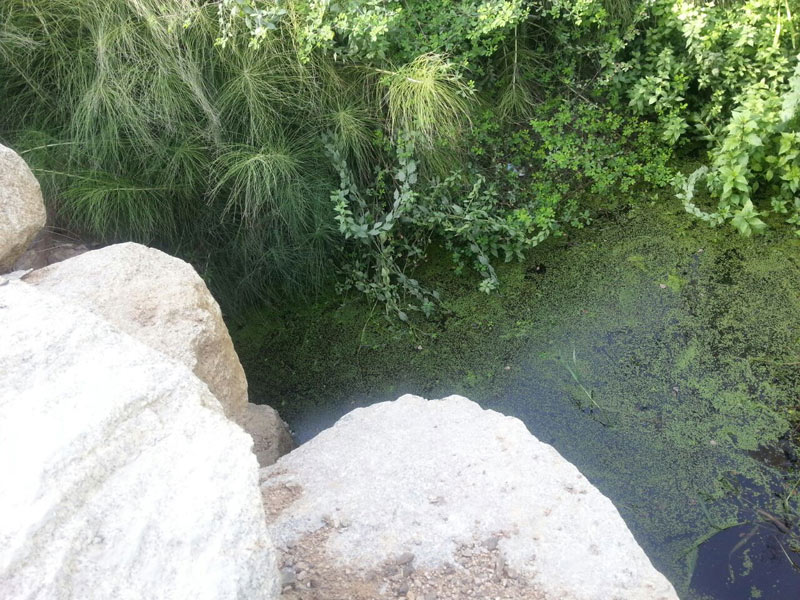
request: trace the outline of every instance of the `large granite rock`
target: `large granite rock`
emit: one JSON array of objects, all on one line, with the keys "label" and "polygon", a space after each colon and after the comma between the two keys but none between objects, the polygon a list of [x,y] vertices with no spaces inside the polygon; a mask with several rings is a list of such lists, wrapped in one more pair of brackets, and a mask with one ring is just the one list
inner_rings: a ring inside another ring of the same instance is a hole
[{"label": "large granite rock", "polygon": [[218,306],[202,279],[188,263],[157,250],[133,243],[123,243],[88,252],[35,271],[25,276],[26,282],[88,308],[132,336],[186,365],[204,382],[219,400],[228,416],[242,426],[251,436],[261,465],[271,464],[281,455],[293,447],[291,437],[285,424],[273,409],[267,406],[255,408],[248,405],[247,382]]},{"label": "large granite rock", "polygon": [[39,184],[27,165],[17,153],[0,144],[0,273],[10,270],[16,261],[23,253],[36,234],[45,226],[46,213]]},{"label": "large granite rock", "polygon": [[204,382],[218,399],[229,416],[240,412],[247,404],[247,382],[217,304],[200,277],[188,263],[157,250],[133,243],[123,243],[92,251],[35,271],[25,277],[25,282],[90,309],[130,335],[186,365]]},{"label": "large granite rock", "polygon": [[225,417],[217,399],[184,365],[137,341],[89,311],[19,281],[0,281],[0,482],[0,596],[8,599],[85,600],[117,598],[192,599],[276,598],[277,575],[274,550],[266,531],[258,484],[257,466],[246,435]]},{"label": "large granite rock", "polygon": [[612,504],[554,449],[533,437],[519,420],[481,409],[477,404],[456,395],[436,402],[405,395],[398,400],[352,411],[333,426],[260,473],[271,535],[280,550],[286,597],[354,600],[402,596],[439,599],[494,598],[570,600],[676,600],[676,594],[670,583],[653,567]]}]

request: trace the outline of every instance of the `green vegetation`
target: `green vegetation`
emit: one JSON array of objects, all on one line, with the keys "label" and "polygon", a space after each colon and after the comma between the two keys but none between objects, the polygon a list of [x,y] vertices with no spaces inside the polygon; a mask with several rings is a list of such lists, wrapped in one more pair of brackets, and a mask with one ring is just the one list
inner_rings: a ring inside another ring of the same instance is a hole
[{"label": "green vegetation", "polygon": [[0,0],[0,140],[23,154],[42,183],[52,222],[100,243],[131,240],[152,244],[191,261],[219,299],[231,323],[254,389],[292,420],[336,399],[414,390],[430,396],[459,391],[583,445],[560,448],[616,499],[651,549],[664,545],[663,569],[686,584],[698,546],[743,521],[773,524],[797,550],[798,492],[752,456],[779,443],[794,444],[800,427],[799,370],[800,82],[798,0],[403,0]]},{"label": "green vegetation", "polygon": [[[655,0],[644,15],[639,31],[623,53],[626,59],[617,63],[609,73],[611,89],[627,100],[637,114],[655,116],[661,124],[665,142],[704,142],[709,146],[708,165],[699,168],[690,178],[679,181],[687,211],[713,224],[729,221],[744,235],[752,235],[767,226],[758,216],[769,212],[793,225],[800,223],[800,202],[794,198],[800,186],[799,135],[800,69],[797,59],[800,42],[794,16],[800,6],[788,0],[753,0],[741,2],[697,3],[685,0]],[[706,179],[706,194],[718,203],[715,212],[705,212],[696,205],[699,179]]]},{"label": "green vegetation", "polygon": [[285,42],[277,40],[268,50],[257,51],[243,47],[221,52],[213,46],[218,36],[216,8],[192,2],[19,0],[0,2],[0,95],[5,110],[0,115],[0,137],[23,153],[44,186],[49,207],[57,222],[100,241],[133,240],[159,245],[190,259],[227,302],[266,297],[272,288],[297,289],[322,278],[331,249],[332,213],[325,196],[333,183],[318,144],[304,123],[317,122],[331,110],[335,93],[317,81],[318,66],[298,64]]},{"label": "green vegetation", "polygon": [[[401,320],[433,315],[440,300],[437,282],[415,280],[408,274],[423,261],[432,242],[448,247],[458,269],[476,268],[482,292],[498,290],[497,262],[515,259],[547,238],[584,225],[645,186],[665,186],[675,177],[666,166],[674,145],[707,165],[676,181],[687,211],[715,225],[728,220],[745,235],[760,232],[773,220],[798,221],[795,193],[800,185],[795,116],[800,92],[792,1],[752,0],[743,4],[701,5],[671,1],[560,0],[544,3],[519,0],[428,0],[400,1],[124,0],[4,0],[0,5],[0,93],[5,109],[0,118],[0,139],[22,151],[46,186],[48,203],[57,223],[101,241],[131,239],[158,245],[192,260],[229,309],[315,290],[333,272],[341,289],[357,288]],[[702,207],[709,198],[719,203],[713,211]],[[706,142],[711,150],[706,158],[697,144]]]}]

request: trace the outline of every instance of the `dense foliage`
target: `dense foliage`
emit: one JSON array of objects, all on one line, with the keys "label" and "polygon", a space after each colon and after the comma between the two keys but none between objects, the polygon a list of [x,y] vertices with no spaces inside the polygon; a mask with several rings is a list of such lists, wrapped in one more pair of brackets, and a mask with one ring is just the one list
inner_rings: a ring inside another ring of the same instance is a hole
[{"label": "dense foliage", "polygon": [[[793,19],[799,3],[787,0],[749,0],[742,2],[701,3],[684,0],[654,0],[643,15],[636,36],[625,51],[625,60],[618,62],[610,76],[612,90],[626,97],[636,114],[656,116],[662,126],[664,140],[671,144],[680,140],[703,141],[710,147],[707,164],[679,184],[687,211],[715,225],[728,220],[747,236],[766,227],[755,207],[775,213],[797,226],[800,221],[800,201],[796,197],[800,182],[797,108],[800,101],[800,65],[797,58],[799,38]],[[716,211],[704,212],[695,202],[701,191],[698,185],[704,178],[707,195],[717,203]]]},{"label": "dense foliage", "polygon": [[595,105],[574,103],[561,99],[537,107],[537,118],[515,128],[513,134],[502,138],[498,118],[488,110],[464,137],[471,150],[463,168],[451,171],[444,177],[433,175],[423,180],[418,176],[417,145],[413,135],[404,135],[397,141],[396,164],[378,173],[375,183],[363,193],[358,189],[345,161],[332,142],[326,147],[340,174],[341,188],[332,194],[341,233],[361,243],[364,252],[354,252],[345,270],[344,287],[354,287],[394,310],[403,321],[409,319],[403,308],[419,309],[429,316],[439,296],[405,274],[417,263],[431,239],[439,240],[451,253],[458,271],[470,265],[481,275],[480,290],[490,292],[500,285],[493,263],[523,258],[523,253],[553,235],[562,235],[568,227],[580,228],[591,221],[591,209],[605,209],[634,200],[634,190],[642,183],[659,184],[669,180],[668,153],[654,143],[657,139],[651,126],[624,119]]},{"label": "dense foliage", "polygon": [[159,245],[190,259],[229,306],[311,289],[335,271],[341,288],[359,290],[405,321],[412,310],[430,314],[439,302],[434,284],[414,280],[413,271],[433,243],[448,249],[458,269],[475,269],[480,289],[490,292],[498,287],[495,262],[513,260],[544,239],[587,224],[599,214],[648,196],[647,187],[667,184],[673,177],[667,165],[675,147],[706,165],[676,182],[687,211],[715,225],[730,220],[745,235],[762,230],[767,210],[797,225],[800,206],[794,195],[800,185],[796,109],[800,94],[793,1],[757,0],[719,5],[669,0],[408,0],[219,0],[0,0],[0,140],[20,150],[43,182],[55,222],[103,241],[131,239]]},{"label": "dense foliage", "polygon": [[300,65],[284,41],[278,40],[268,52],[241,47],[222,52],[213,47],[218,36],[216,8],[188,2],[69,0],[19,1],[1,1],[0,88],[4,110],[0,115],[3,140],[21,151],[45,186],[47,199],[58,223],[103,241],[130,239],[164,246],[194,261],[218,292],[231,301],[244,293],[261,296],[274,287],[292,288],[321,277],[329,252],[333,216],[325,198],[332,181],[315,138],[316,126],[334,112],[337,95],[330,80],[319,82],[318,65]]}]

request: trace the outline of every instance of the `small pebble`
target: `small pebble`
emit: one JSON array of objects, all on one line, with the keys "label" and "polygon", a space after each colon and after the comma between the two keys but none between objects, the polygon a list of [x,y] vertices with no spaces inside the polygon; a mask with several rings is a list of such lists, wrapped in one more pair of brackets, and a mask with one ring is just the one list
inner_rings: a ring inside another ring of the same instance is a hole
[{"label": "small pebble", "polygon": [[502,574],[504,570],[505,566],[505,562],[502,556],[501,555],[497,555],[495,559],[495,572],[498,574]]},{"label": "small pebble", "polygon": [[415,556],[412,552],[405,552],[398,556],[395,560],[395,564],[400,565],[404,565],[410,563],[414,560]]},{"label": "small pebble", "polygon": [[496,549],[498,545],[500,539],[496,536],[491,536],[491,537],[487,539],[484,545],[488,550],[492,551]]},{"label": "small pebble", "polygon": [[297,578],[294,571],[291,569],[286,568],[281,570],[280,574],[282,587],[283,586],[293,585],[296,582]]},{"label": "small pebble", "polygon": [[389,577],[393,576],[394,575],[398,572],[398,570],[397,566],[393,565],[386,565],[383,570],[383,572],[384,576]]}]

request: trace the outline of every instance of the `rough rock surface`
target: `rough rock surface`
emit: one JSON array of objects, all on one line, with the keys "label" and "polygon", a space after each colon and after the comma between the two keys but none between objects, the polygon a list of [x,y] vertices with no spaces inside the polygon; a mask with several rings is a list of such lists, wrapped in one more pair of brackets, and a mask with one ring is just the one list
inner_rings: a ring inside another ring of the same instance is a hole
[{"label": "rough rock surface", "polygon": [[264,599],[277,597],[276,553],[267,535],[258,484],[257,466],[246,435],[225,417],[217,399],[185,366],[137,341],[90,312],[19,281],[0,283],[0,380],[0,575],[0,596],[10,599],[85,600],[117,598],[188,599]]},{"label": "rough rock surface", "polygon": [[333,426],[260,473],[271,535],[281,554],[284,597],[323,600],[384,598],[401,596],[418,600],[477,598],[585,600],[676,600],[674,588],[653,566],[635,541],[613,504],[552,448],[534,438],[520,421],[483,408],[457,395],[437,402],[405,395],[398,400],[352,411]]},{"label": "rough rock surface", "polygon": [[235,416],[235,420],[244,430],[250,434],[253,440],[253,452],[257,458],[259,465],[266,466],[273,464],[282,456],[291,451],[295,445],[287,426],[274,409],[266,405],[260,405],[248,403],[240,413]]},{"label": "rough rock surface", "polygon": [[10,270],[19,256],[23,253],[36,234],[45,226],[46,213],[39,184],[27,165],[17,153],[0,144],[0,273]]},{"label": "rough rock surface", "polygon": [[26,282],[88,308],[130,335],[186,365],[204,382],[218,399],[229,416],[241,411],[247,403],[247,383],[221,315],[220,309],[200,277],[188,263],[157,250],[133,243],[123,243],[102,248],[35,271],[25,277]]},{"label": "rough rock surface", "polygon": [[221,403],[226,414],[252,435],[262,465],[272,464],[285,449],[291,449],[291,438],[285,424],[270,406],[255,410],[248,406],[247,383],[218,305],[202,280],[190,264],[155,249],[132,243],[123,243],[92,251],[32,272],[24,277],[26,282],[86,307],[134,337],[186,365],[205,383]]}]

